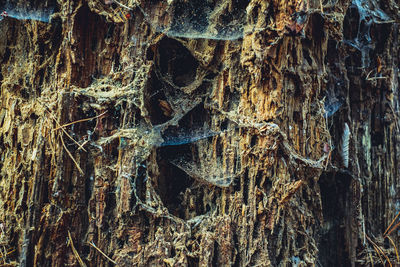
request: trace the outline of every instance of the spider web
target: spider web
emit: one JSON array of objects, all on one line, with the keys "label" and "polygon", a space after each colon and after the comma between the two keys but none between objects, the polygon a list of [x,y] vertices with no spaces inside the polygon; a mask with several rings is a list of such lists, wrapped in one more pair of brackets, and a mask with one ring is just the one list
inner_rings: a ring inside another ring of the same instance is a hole
[{"label": "spider web", "polygon": [[[171,37],[197,38],[201,38],[221,40],[235,40],[243,37],[243,30],[246,23],[246,6],[248,1],[231,1],[234,2],[247,2],[234,4],[229,1],[185,0],[175,0],[167,11],[167,14],[159,18],[158,21],[148,19],[148,21],[157,31],[162,32]],[[147,19],[153,10],[146,10],[146,8],[139,6]]]},{"label": "spider web", "polygon": [[[5,11],[8,17],[14,18],[18,20],[32,20],[45,22],[49,22],[50,17],[54,12],[55,6],[51,5],[44,1],[33,4],[26,5],[26,0],[22,5],[22,1],[15,0],[13,1],[6,1],[6,3],[0,3],[0,13]],[[0,21],[2,18],[0,16]]]},{"label": "spider web", "polygon": [[240,170],[239,147],[238,137],[233,134],[236,131],[232,130],[230,131],[226,131],[216,132],[212,131],[206,132],[200,135],[191,135],[191,138],[184,138],[174,142],[174,144],[190,144],[190,152],[182,153],[177,153],[168,160],[174,165],[184,171],[187,175],[200,182],[214,186],[225,188],[233,184],[234,180],[238,175]]},{"label": "spider web", "polygon": [[163,135],[163,140],[164,140],[160,145],[161,147],[166,146],[175,146],[187,144],[194,143],[197,141],[211,137],[222,133],[222,131],[213,131],[209,129],[205,128],[201,128],[199,129],[194,129],[190,132],[180,129],[177,130]]},{"label": "spider web", "polygon": [[363,68],[369,66],[370,61],[369,56],[369,52],[374,48],[372,43],[371,32],[371,26],[374,24],[388,23],[388,22],[392,21],[390,17],[380,9],[378,3],[373,0],[353,0],[350,8],[358,10],[359,19],[357,29],[357,34],[353,39],[349,40],[345,40],[347,44],[361,51],[361,63]]}]

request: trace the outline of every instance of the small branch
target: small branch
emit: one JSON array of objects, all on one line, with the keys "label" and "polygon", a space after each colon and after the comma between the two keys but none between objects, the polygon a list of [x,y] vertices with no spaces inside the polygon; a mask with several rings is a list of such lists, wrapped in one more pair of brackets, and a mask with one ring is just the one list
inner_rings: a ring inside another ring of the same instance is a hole
[{"label": "small branch", "polygon": [[2,258],[14,252],[15,251],[17,250],[15,249],[12,250],[8,252],[4,255],[1,255],[0,258]]},{"label": "small branch", "polygon": [[[68,137],[76,144],[80,147],[78,148],[81,149],[86,152],[88,151],[80,144],[74,139],[69,135],[63,127],[60,128],[67,136]],[[58,122],[53,114],[48,111],[47,112],[52,116],[53,120],[57,123],[56,124],[60,126],[59,122]]]},{"label": "small branch", "polygon": [[79,152],[80,149],[84,149],[83,146],[85,145],[90,141],[88,140],[84,141],[81,145],[82,146],[77,149]]},{"label": "small branch", "polygon": [[382,77],[376,77],[378,76],[373,77],[369,77],[374,70],[374,69],[370,71],[370,73],[369,71],[366,77],[366,80],[369,81],[381,79],[387,79],[389,78],[384,76]]},{"label": "small branch", "polygon": [[386,76],[382,77],[372,77],[367,79],[368,81],[382,79],[388,79],[388,77],[384,77]]},{"label": "small branch", "polygon": [[84,147],[69,135],[64,128],[61,128],[61,129],[73,142],[77,145],[78,145],[79,148],[77,149],[81,149],[86,152],[88,151],[84,148]]},{"label": "small branch", "polygon": [[77,251],[74,246],[70,232],[71,231],[68,231],[69,243],[73,252],[73,253],[75,256],[81,267],[86,267],[86,265],[80,257]]},{"label": "small branch", "polygon": [[374,262],[372,256],[372,255],[368,250],[368,255],[369,255],[372,266],[374,267]]},{"label": "small branch", "polygon": [[61,135],[60,134],[60,138],[63,146],[69,156],[75,164],[77,168],[82,175],[84,174],[83,170],[81,169],[79,165],[74,158],[70,152],[65,145],[65,144]]},{"label": "small branch", "polygon": [[92,120],[100,117],[107,113],[107,111],[104,112],[96,116],[89,118],[79,120],[72,122],[62,125],[61,125],[56,128],[52,130],[55,131],[62,128],[78,123]]},{"label": "small branch", "polygon": [[399,222],[394,226],[393,227],[389,232],[388,230],[388,232],[385,236],[385,237],[389,235],[395,230],[397,229],[400,224],[400,222]]},{"label": "small branch", "polygon": [[113,260],[103,252],[92,242],[88,242],[90,246],[91,245],[93,247],[99,252],[108,260],[114,264],[117,265],[117,264],[118,263]]},{"label": "small branch", "polygon": [[385,265],[383,260],[380,255],[381,254],[383,255],[388,262],[390,267],[392,267],[391,261],[389,259],[382,249],[366,235],[367,240],[370,241],[381,260],[384,265]]},{"label": "small branch", "polygon": [[374,23],[379,24],[384,24],[397,23],[400,21],[398,20],[390,20],[386,21],[374,21]]},{"label": "small branch", "polygon": [[400,213],[399,211],[393,220],[392,220],[390,224],[387,228],[383,235],[385,238],[387,234],[387,233],[397,218],[400,214]]},{"label": "small branch", "polygon": [[397,262],[398,263],[400,263],[400,260],[397,248],[393,240],[388,236],[385,237],[388,238],[391,243],[393,246],[395,251]]}]

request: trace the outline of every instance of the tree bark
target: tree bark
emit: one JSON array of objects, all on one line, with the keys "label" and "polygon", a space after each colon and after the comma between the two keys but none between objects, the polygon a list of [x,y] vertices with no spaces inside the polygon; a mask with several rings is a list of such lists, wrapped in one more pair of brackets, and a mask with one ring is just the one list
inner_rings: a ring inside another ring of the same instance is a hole
[{"label": "tree bark", "polygon": [[73,0],[17,1],[0,5],[2,16],[0,23],[0,206],[0,261],[7,266],[306,266],[359,266],[400,264],[396,255],[399,238],[396,215],[400,212],[398,187],[400,163],[399,78],[399,5],[391,0],[363,0],[286,1],[238,0],[205,1],[189,0],[123,0],[117,1]]}]

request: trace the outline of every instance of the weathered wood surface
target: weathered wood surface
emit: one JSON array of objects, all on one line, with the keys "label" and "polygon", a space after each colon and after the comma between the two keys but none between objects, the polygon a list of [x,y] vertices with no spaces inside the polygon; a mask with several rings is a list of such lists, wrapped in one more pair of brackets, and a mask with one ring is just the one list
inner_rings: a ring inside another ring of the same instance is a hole
[{"label": "weathered wood surface", "polygon": [[[278,0],[170,1],[121,0],[117,2],[91,0],[21,1],[12,6],[0,5],[10,15],[0,21],[0,248],[2,264],[12,266],[133,266],[225,266],[230,265],[241,266],[361,266],[386,262],[397,263],[394,246],[399,244],[398,231],[389,233],[393,243],[383,237],[387,227],[399,211],[400,130],[399,111],[399,7],[393,0],[315,1]],[[43,20],[33,16],[27,10],[40,10]],[[372,242],[377,244],[386,255],[378,255]]]}]

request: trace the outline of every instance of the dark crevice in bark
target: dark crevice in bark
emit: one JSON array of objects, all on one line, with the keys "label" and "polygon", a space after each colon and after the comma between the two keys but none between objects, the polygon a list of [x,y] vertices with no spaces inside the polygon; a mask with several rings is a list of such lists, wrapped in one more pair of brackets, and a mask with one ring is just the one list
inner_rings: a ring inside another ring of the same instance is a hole
[{"label": "dark crevice in bark", "polygon": [[321,235],[319,245],[319,261],[322,266],[351,266],[350,262],[349,249],[346,245],[346,233],[345,229],[346,223],[346,217],[353,215],[347,213],[347,203],[349,199],[349,193],[351,178],[349,175],[337,173],[325,173],[320,177],[319,184],[320,188],[324,220],[320,235]]}]

